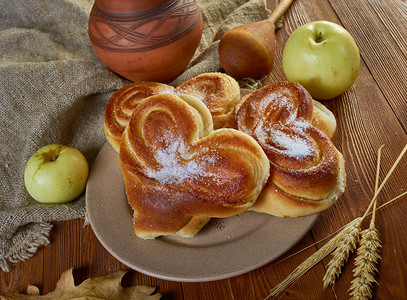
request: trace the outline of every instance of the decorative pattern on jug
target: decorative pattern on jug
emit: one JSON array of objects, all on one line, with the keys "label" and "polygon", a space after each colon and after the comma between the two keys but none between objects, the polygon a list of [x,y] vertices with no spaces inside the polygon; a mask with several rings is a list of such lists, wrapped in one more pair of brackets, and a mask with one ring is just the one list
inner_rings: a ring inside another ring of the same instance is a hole
[{"label": "decorative pattern on jug", "polygon": [[129,14],[117,14],[106,12],[95,5],[91,12],[91,16],[89,26],[89,36],[92,43],[96,46],[102,49],[114,52],[142,52],[162,47],[171,43],[186,35],[196,26],[200,19],[199,8],[195,1],[191,0],[171,0],[153,9],[141,12]]}]

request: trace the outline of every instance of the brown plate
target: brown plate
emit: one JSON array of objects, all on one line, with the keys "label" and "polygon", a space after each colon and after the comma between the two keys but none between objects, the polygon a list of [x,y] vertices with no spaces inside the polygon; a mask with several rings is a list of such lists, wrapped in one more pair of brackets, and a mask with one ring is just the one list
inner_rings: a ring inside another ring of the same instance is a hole
[{"label": "brown plate", "polygon": [[132,224],[132,209],[126,199],[125,188],[120,166],[118,153],[107,142],[98,154],[91,170],[86,189],[86,202],[88,218],[95,234],[103,246],[116,258],[129,267],[145,274],[164,279],[176,281],[195,282],[218,280],[236,276],[256,269],[272,261],[287,251],[305,235],[317,219],[318,215],[298,218],[280,218],[261,213],[247,212],[233,217],[222,219],[212,219],[194,238],[169,237],[160,237],[154,240],[144,240],[139,238],[134,234]]}]

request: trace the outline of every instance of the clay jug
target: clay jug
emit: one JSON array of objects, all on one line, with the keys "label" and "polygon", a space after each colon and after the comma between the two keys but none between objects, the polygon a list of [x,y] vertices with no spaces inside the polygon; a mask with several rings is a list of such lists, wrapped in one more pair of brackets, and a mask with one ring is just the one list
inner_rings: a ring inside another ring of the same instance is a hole
[{"label": "clay jug", "polygon": [[194,54],[200,42],[202,34],[203,22],[201,12],[195,0],[96,0],[90,14],[88,31],[91,44],[96,55],[113,71],[131,81],[145,81],[168,82],[175,78],[184,71]]}]

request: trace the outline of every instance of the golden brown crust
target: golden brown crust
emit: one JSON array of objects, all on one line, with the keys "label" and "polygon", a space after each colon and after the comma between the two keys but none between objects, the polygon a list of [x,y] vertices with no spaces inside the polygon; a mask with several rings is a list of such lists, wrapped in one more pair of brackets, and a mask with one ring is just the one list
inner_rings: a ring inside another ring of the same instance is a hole
[{"label": "golden brown crust", "polygon": [[105,120],[104,129],[106,137],[116,151],[118,151],[121,136],[130,119],[132,113],[140,101],[152,95],[168,93],[173,94],[186,94],[195,96],[201,100],[208,108],[213,118],[213,126],[215,129],[222,128],[228,121],[232,114],[236,102],[240,97],[240,90],[237,82],[228,75],[220,73],[206,73],[197,76],[186,82],[175,89],[171,86],[165,84],[154,82],[138,82],[127,85],[115,92],[108,101],[105,107]]},{"label": "golden brown crust", "polygon": [[174,88],[165,84],[153,82],[137,82],[125,86],[115,92],[110,98],[106,104],[105,109],[105,116],[104,131],[108,140],[115,150],[118,151],[122,134],[130,119],[132,113],[139,102],[147,97],[158,94],[172,92]]},{"label": "golden brown crust", "polygon": [[301,85],[287,82],[281,82],[268,85],[243,98],[236,107],[235,112],[236,125],[238,129],[252,136],[262,147],[269,159],[271,167],[271,174],[266,186],[252,210],[264,212],[279,216],[297,216],[308,215],[322,210],[333,204],[344,191],[345,171],[343,165],[343,158],[326,135],[322,131],[311,125],[313,117],[313,105],[311,96]]},{"label": "golden brown crust", "polygon": [[332,112],[319,102],[315,100],[313,100],[313,114],[311,122],[312,125],[320,130],[330,139],[332,139],[335,133],[337,124],[336,121],[335,117]]},{"label": "golden brown crust", "polygon": [[240,89],[236,80],[229,76],[222,73],[205,73],[197,76],[180,85],[175,89],[175,93],[192,95],[202,100],[202,101],[208,108],[212,116],[214,124],[214,129],[222,128],[228,121],[231,116],[236,103],[240,97]]},{"label": "golden brown crust", "polygon": [[281,217],[297,217],[310,215],[325,210],[335,203],[338,198],[340,197],[344,190],[346,185],[346,175],[344,161],[342,154],[338,152],[339,162],[338,166],[339,170],[338,171],[341,175],[338,177],[337,186],[328,196],[319,200],[296,197],[283,192],[270,182],[267,183],[262,192],[253,206],[249,210],[266,213]]},{"label": "golden brown crust", "polygon": [[221,129],[212,131],[210,113],[204,104],[196,97],[162,94],[147,98],[140,103],[134,111],[129,124],[122,136],[120,150],[120,161],[125,181],[127,197],[134,210],[133,224],[136,234],[143,238],[154,238],[160,235],[176,234],[184,236],[194,236],[210,217],[227,217],[247,210],[256,200],[269,175],[269,165],[268,160],[260,146],[248,135],[233,129]]}]

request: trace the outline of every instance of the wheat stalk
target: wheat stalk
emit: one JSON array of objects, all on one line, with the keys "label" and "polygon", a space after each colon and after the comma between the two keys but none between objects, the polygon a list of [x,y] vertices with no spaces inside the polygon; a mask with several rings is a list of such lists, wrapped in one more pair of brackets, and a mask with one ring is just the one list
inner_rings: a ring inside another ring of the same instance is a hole
[{"label": "wheat stalk", "polygon": [[[354,228],[340,240],[337,248],[333,253],[333,258],[328,262],[325,274],[323,278],[323,285],[324,289],[329,286],[334,284],[336,280],[340,276],[342,268],[347,262],[351,253],[356,249],[359,242],[360,235],[361,229],[361,221],[359,224],[355,224]],[[381,152],[383,145],[378,149],[377,155],[376,176],[375,183],[375,187],[373,201],[373,219],[375,214],[376,208],[378,189],[380,168],[381,158]],[[369,211],[369,207],[361,220],[362,221],[366,216]]]},{"label": "wheat stalk", "polygon": [[379,234],[376,228],[371,226],[367,230],[362,231],[360,245],[357,252],[358,255],[355,260],[355,267],[353,271],[354,275],[354,278],[351,283],[350,294],[354,300],[363,300],[372,299],[373,289],[373,285],[375,282],[375,274],[378,270],[377,266],[380,255],[379,251],[381,247],[381,243],[379,238]]},{"label": "wheat stalk", "polygon": [[[375,226],[377,200],[375,200],[372,211],[372,215],[369,228],[361,232],[361,237],[360,246],[357,252],[357,256],[355,260],[355,266],[353,273],[354,278],[351,283],[350,294],[353,300],[365,300],[372,299],[373,289],[373,284],[376,282],[374,278],[375,274],[378,270],[377,266],[378,262],[381,258],[380,253],[381,244],[378,231]],[[377,174],[375,190],[377,191],[378,176]]]},{"label": "wheat stalk", "polygon": [[[378,160],[376,172],[376,177],[375,192],[364,215],[355,219],[347,224],[342,230],[322,247],[303,262],[291,273],[287,277],[271,290],[269,295],[264,299],[267,300],[274,296],[276,296],[300,278],[309,270],[328,255],[343,244],[343,249],[342,256],[346,256],[346,247],[349,249],[354,248],[353,244],[356,236],[359,237],[359,233],[362,234],[361,245],[358,251],[358,255],[360,262],[354,271],[354,279],[351,287],[353,299],[370,299],[368,298],[357,298],[363,295],[368,296],[371,292],[374,279],[374,274],[377,270],[376,264],[381,255],[378,256],[378,250],[381,246],[377,231],[374,226],[375,215],[378,195],[402,158],[407,150],[407,143],[383,180],[380,186],[378,186],[379,171],[380,165],[380,154],[383,146],[378,149]],[[333,272],[328,275],[327,283],[330,284],[332,277],[336,278],[339,275],[341,267],[337,268],[342,262],[346,263],[345,259],[338,257],[337,265],[332,267],[337,273]],[[368,216],[373,206],[373,210],[372,217],[369,229],[360,232],[360,226],[366,216]],[[371,246],[376,245],[373,251],[368,251],[367,245]],[[406,194],[404,193],[385,204],[387,204]],[[361,257],[370,258],[369,263]],[[359,222],[359,232],[356,228]],[[346,242],[349,245],[345,246]]]},{"label": "wheat stalk", "polygon": [[346,264],[350,255],[356,248],[359,241],[359,237],[361,230],[361,226],[362,218],[360,218],[360,222],[354,224],[350,230],[339,240],[338,245],[334,252],[332,253],[333,257],[328,263],[326,272],[323,278],[323,282],[324,288],[328,287],[329,285],[333,285],[335,281],[339,276],[341,272],[342,267]]},{"label": "wheat stalk", "polygon": [[297,280],[304,274],[333,251],[337,246],[339,240],[341,240],[344,235],[347,235],[359,222],[359,227],[361,222],[361,217],[355,219],[349,223],[335,236],[331,239],[325,244],[317,251],[305,260],[298,266],[286,278],[271,290],[269,295],[264,299],[267,300],[272,297],[277,295]]}]

